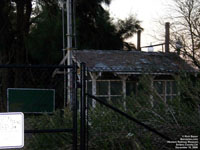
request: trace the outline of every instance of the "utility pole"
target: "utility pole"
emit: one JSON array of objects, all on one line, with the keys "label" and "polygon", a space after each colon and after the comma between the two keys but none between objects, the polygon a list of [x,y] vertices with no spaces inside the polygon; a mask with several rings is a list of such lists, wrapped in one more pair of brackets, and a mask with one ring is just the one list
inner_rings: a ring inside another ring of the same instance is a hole
[{"label": "utility pole", "polygon": [[[72,65],[72,35],[73,37],[72,28],[72,0],[67,0],[66,6],[67,10],[67,56],[68,54],[67,62],[67,66]],[[72,102],[72,73],[70,68],[68,68],[67,73],[68,78],[67,91],[67,97],[68,99],[67,98],[68,104],[70,104],[71,106]]]}]

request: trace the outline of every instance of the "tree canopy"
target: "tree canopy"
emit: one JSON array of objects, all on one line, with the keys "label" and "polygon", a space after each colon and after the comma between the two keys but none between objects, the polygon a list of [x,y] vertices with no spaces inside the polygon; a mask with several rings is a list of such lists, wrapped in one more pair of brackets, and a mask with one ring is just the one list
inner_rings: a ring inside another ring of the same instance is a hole
[{"label": "tree canopy", "polygon": [[[1,47],[0,54],[2,59],[0,63],[7,64],[13,63],[22,64],[30,63],[33,64],[46,64],[51,63],[55,64],[59,62],[62,57],[62,14],[61,7],[58,0],[14,0],[10,1],[4,0],[0,0],[0,15],[2,19],[0,26],[0,31],[1,35],[0,40]],[[76,20],[75,18],[77,33],[77,48],[80,49],[125,49],[123,48],[133,49],[135,45],[125,42],[125,39],[131,37],[141,28],[140,23],[133,15],[124,20],[120,20],[116,23],[113,23],[112,19],[109,14],[109,12],[102,7],[102,3],[109,5],[112,0],[80,0],[76,2]]]},{"label": "tree canopy", "polygon": [[171,36],[172,40],[171,43],[175,48],[179,54],[186,58],[189,61],[193,63],[196,67],[200,68],[200,54],[199,56],[200,50],[200,4],[200,0],[172,0],[173,2],[174,3],[170,6],[171,12],[170,10],[169,18],[172,22],[171,27],[172,32]]}]

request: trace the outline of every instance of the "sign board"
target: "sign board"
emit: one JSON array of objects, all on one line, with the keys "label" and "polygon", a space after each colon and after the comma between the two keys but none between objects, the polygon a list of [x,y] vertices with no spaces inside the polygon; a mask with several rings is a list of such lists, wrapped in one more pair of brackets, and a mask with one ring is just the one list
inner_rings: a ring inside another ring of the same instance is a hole
[{"label": "sign board", "polygon": [[14,112],[12,113],[0,113],[0,149],[21,148],[24,146],[24,117],[23,113]]},{"label": "sign board", "polygon": [[53,89],[45,89],[27,88],[8,88],[7,91],[7,95],[8,103],[7,101],[8,107],[8,112],[15,112],[34,113],[40,113],[44,112],[51,113],[55,110],[55,90]]}]

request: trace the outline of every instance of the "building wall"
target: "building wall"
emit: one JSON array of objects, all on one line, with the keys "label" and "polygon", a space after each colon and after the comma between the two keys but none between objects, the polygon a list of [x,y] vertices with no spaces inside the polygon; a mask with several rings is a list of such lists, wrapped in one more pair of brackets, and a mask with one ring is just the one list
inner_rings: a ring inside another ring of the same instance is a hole
[{"label": "building wall", "polygon": [[[127,74],[119,75],[113,72],[102,72],[104,73],[98,72],[94,72],[96,73],[90,73],[90,78],[88,79],[87,88],[89,93],[98,97],[102,99],[102,100],[109,101],[114,103],[120,100],[121,101],[127,97],[133,95],[137,95],[138,89],[138,85],[140,78],[143,75],[135,75]],[[171,99],[177,95],[177,91],[176,84],[173,77],[170,75],[151,75],[150,80],[152,80],[151,82],[152,86],[158,94],[162,97],[164,101]],[[95,101],[91,101],[91,105],[95,106],[96,105]]]}]

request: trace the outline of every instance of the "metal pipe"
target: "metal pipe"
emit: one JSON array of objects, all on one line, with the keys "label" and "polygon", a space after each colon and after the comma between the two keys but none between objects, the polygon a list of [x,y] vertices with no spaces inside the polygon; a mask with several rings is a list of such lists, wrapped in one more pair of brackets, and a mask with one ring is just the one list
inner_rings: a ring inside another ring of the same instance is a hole
[{"label": "metal pipe", "polygon": [[72,65],[68,66],[62,65],[23,65],[19,64],[21,65],[14,64],[11,64],[7,65],[0,65],[0,68],[13,68],[18,69],[22,68],[20,69],[25,68],[33,68],[31,69],[38,68],[46,69],[51,68],[73,68],[73,66]]},{"label": "metal pipe", "polygon": [[166,43],[160,43],[162,44],[157,44],[146,46],[140,47],[143,48],[148,48],[153,46],[154,47],[158,46],[162,46]]},{"label": "metal pipe", "polygon": [[[65,49],[65,14],[64,16],[65,12],[64,14],[65,10],[64,12],[64,5],[65,7],[64,2],[65,4],[64,0],[63,0],[62,7],[62,25],[63,39],[63,50],[62,48],[63,54],[63,58],[64,58],[66,54]],[[64,92],[63,90],[64,94],[63,92],[64,98],[64,102],[63,100],[64,104],[64,109],[66,106],[67,96],[66,91],[67,93],[66,87],[67,89],[67,82],[66,84],[67,80],[66,75],[66,70],[64,67],[64,72],[63,76],[64,74],[63,80],[64,78]],[[63,64],[66,65],[65,61],[64,60]]]},{"label": "metal pipe", "polygon": [[77,44],[76,31],[76,0],[73,0],[73,23],[74,31],[73,29],[74,33],[74,47],[77,48]]},{"label": "metal pipe", "polygon": [[[72,51],[71,53],[72,47],[72,11],[71,7],[72,5],[71,0],[67,0],[67,53],[68,57],[67,61],[67,65],[72,65]],[[72,103],[72,77],[71,71],[69,68],[67,72],[68,74],[68,83],[67,90],[68,94],[67,97],[68,95],[68,100],[71,105]]]},{"label": "metal pipe", "polygon": [[86,88],[85,79],[85,63],[81,63],[81,109],[80,113],[81,119],[80,134],[80,150],[85,150],[86,143],[85,124],[86,126],[85,119],[86,119],[85,114],[86,107],[85,100],[85,93],[86,91],[85,86]]},{"label": "metal pipe", "polygon": [[[85,94],[86,106],[86,150],[88,150],[89,140],[89,110],[88,112],[89,108],[89,101],[86,97],[86,96]],[[85,81],[86,85],[85,88],[86,86],[86,93],[87,91],[87,81]],[[87,73],[87,70],[86,71]]]},{"label": "metal pipe", "polygon": [[73,67],[74,65],[73,74],[73,150],[77,150],[77,66],[74,62]]},{"label": "metal pipe", "polygon": [[28,133],[53,133],[66,132],[73,132],[73,129],[48,129],[44,130],[26,130],[23,132]]},{"label": "metal pipe", "polygon": [[65,5],[63,4],[65,3],[64,0],[63,0],[62,7],[62,28],[63,36],[62,34],[63,38],[63,53],[65,50],[64,51],[65,48],[65,21],[64,8]]}]

